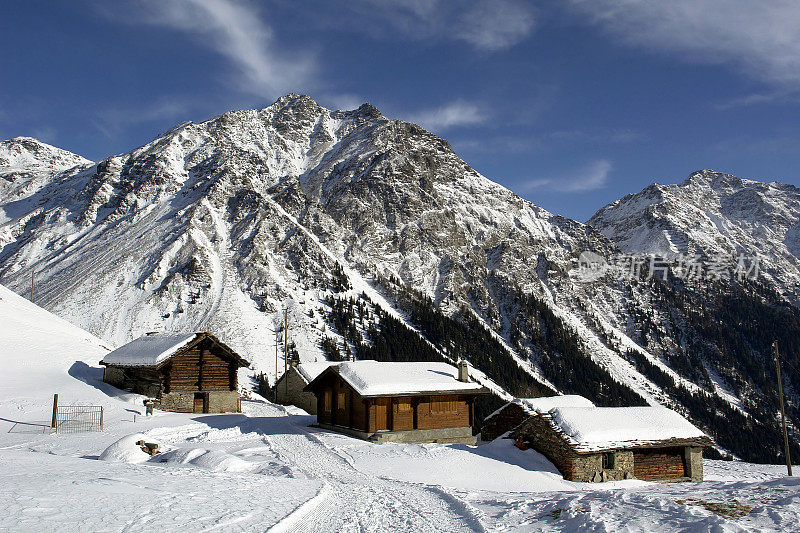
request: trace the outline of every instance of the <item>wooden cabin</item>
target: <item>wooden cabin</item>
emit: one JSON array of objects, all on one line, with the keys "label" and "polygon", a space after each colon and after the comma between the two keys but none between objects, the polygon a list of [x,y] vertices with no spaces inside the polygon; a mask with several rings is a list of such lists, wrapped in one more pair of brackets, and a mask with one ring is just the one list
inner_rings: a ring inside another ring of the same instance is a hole
[{"label": "wooden cabin", "polygon": [[450,442],[475,444],[476,439],[472,431],[474,420],[474,402],[477,395],[488,393],[487,389],[470,379],[466,362],[462,362],[459,368],[445,363],[411,362],[382,362],[366,360],[341,363],[327,368],[304,389],[314,393],[317,401],[317,420],[319,426],[377,442]]},{"label": "wooden cabin", "polygon": [[555,407],[547,411],[535,411],[509,432],[507,437],[522,449],[532,448],[542,454],[553,463],[567,480],[582,482],[597,482],[635,478],[650,481],[701,481],[703,477],[702,450],[714,444],[711,439],[676,412],[663,407]]},{"label": "wooden cabin", "polygon": [[310,414],[317,414],[317,400],[313,392],[303,390],[306,386],[331,365],[338,365],[336,362],[326,361],[322,362],[313,362],[297,364],[293,363],[285,373],[277,380],[274,390],[276,403],[283,405],[293,405],[302,409]]},{"label": "wooden cabin", "polygon": [[117,387],[150,397],[154,400],[154,407],[167,411],[205,413],[240,411],[240,400],[238,390],[238,368],[250,366],[248,362],[209,332],[196,333],[152,333],[141,337],[107,354],[100,363],[105,366],[104,381]]}]

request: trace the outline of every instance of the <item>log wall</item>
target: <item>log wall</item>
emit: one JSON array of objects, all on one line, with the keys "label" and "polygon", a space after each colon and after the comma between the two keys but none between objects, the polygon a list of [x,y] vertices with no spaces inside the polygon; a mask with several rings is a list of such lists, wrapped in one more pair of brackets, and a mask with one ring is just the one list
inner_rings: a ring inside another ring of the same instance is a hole
[{"label": "log wall", "polygon": [[682,478],[686,476],[686,471],[684,463],[684,448],[662,448],[660,449],[652,449],[634,450],[634,474],[637,479],[652,481]]},{"label": "log wall", "polygon": [[221,352],[211,343],[202,343],[193,348],[173,357],[164,369],[167,392],[176,391],[233,391],[237,389],[237,364],[221,356]]}]

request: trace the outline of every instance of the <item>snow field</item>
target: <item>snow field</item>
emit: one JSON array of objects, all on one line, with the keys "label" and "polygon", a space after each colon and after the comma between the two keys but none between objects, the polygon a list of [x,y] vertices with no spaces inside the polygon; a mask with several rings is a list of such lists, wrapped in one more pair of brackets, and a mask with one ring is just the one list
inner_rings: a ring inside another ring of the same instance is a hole
[{"label": "snow field", "polygon": [[[564,481],[547,460],[533,450],[519,451],[506,439],[476,447],[434,444],[373,444],[308,426],[315,420],[298,409],[278,406],[259,400],[243,400],[243,413],[211,415],[156,412],[155,416],[143,417],[142,397],[104,385],[98,362],[108,351],[101,341],[0,287],[0,351],[6,364],[0,382],[0,531],[250,531],[257,530],[292,531],[618,531],[696,531],[791,530],[800,520],[800,480],[783,478],[781,467],[706,461],[707,482],[657,485],[634,480],[604,484],[581,484]],[[79,434],[49,433],[48,426],[53,392],[60,393],[60,402],[102,405],[105,410],[105,431]],[[136,448],[135,441],[159,442],[161,453],[151,458]]]}]

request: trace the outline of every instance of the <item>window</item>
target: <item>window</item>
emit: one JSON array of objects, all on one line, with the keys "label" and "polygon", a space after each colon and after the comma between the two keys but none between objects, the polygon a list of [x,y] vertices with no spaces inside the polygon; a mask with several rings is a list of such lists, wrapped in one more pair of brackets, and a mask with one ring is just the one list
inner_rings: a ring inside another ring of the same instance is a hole
[{"label": "window", "polygon": [[612,451],[611,453],[604,453],[602,456],[602,469],[615,469],[615,455]]},{"label": "window", "polygon": [[345,392],[340,390],[338,393],[337,398],[337,408],[340,409],[345,409],[346,405]]},{"label": "window", "polygon": [[396,408],[397,412],[403,413],[412,411],[410,399],[406,399],[400,398],[396,404]]},{"label": "window", "polygon": [[323,407],[324,411],[329,412],[331,411],[332,407],[332,391],[330,390],[325,390],[323,394]]}]

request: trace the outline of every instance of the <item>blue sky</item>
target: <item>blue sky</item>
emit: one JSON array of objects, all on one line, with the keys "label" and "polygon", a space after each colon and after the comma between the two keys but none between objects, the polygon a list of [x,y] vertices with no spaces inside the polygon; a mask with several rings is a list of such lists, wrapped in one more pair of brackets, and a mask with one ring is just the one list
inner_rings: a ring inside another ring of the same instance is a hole
[{"label": "blue sky", "polygon": [[669,0],[594,0],[461,2],[454,0],[349,0],[345,2],[178,0],[129,2],[8,2],[0,19],[0,139],[27,134],[93,159],[132,150],[178,122],[203,120],[231,109],[265,107],[287,92],[307,93],[327,107],[351,109],[368,100],[389,117],[417,122],[450,141],[456,151],[478,171],[549,210],[583,221],[605,204],[653,182],[675,183],[696,169],[711,168],[754,179],[775,180],[799,185],[800,135],[800,3],[790,0]]}]

